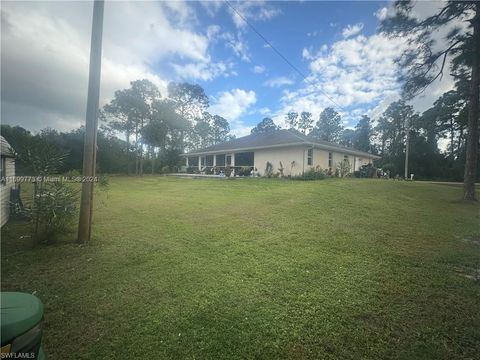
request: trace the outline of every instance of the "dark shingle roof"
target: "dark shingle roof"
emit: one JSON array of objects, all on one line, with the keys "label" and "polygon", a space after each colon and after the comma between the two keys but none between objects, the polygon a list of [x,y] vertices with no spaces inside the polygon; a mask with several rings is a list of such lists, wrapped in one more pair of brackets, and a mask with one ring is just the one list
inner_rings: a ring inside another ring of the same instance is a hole
[{"label": "dark shingle roof", "polygon": [[14,154],[10,145],[5,139],[3,136],[0,136],[0,153],[2,157],[14,157]]},{"label": "dark shingle roof", "polygon": [[230,151],[244,151],[256,149],[294,145],[303,145],[344,152],[362,156],[370,156],[376,158],[380,157],[368,153],[351,148],[328,142],[318,140],[291,129],[283,129],[265,133],[253,134],[201,149],[192,151],[184,155],[194,155],[218,153]]}]

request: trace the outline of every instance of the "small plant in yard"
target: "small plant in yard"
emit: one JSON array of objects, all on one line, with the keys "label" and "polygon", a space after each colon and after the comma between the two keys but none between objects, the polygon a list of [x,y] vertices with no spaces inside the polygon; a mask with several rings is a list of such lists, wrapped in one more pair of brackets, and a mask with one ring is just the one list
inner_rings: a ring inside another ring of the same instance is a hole
[{"label": "small plant in yard", "polygon": [[294,161],[293,160],[290,164],[290,174],[293,174],[293,169],[296,165],[296,162]]},{"label": "small plant in yard", "polygon": [[57,173],[61,167],[67,155],[67,153],[61,151],[50,144],[42,140],[36,140],[26,144],[19,150],[18,157],[27,167],[34,176],[40,179],[34,182],[33,200],[30,205],[25,207],[19,211],[21,215],[25,216],[30,221],[32,232],[33,245],[37,245],[41,241],[52,241],[56,239],[60,233],[65,231],[76,213],[76,206],[78,199],[77,193],[72,186],[61,181],[47,182],[45,178]]},{"label": "small plant in yard", "polygon": [[345,159],[337,165],[337,169],[336,175],[337,173],[339,177],[346,177],[350,175],[351,173],[351,169],[350,162],[346,159]]},{"label": "small plant in yard", "polygon": [[266,163],[265,170],[265,176],[269,178],[273,176],[273,166],[271,162],[267,161]]},{"label": "small plant in yard", "polygon": [[61,182],[55,182],[51,183],[46,183],[38,189],[34,197],[32,205],[23,209],[22,213],[29,221],[31,225],[32,236],[36,244],[42,241],[51,242],[55,241],[59,235],[65,232],[71,224],[77,212],[78,192],[72,188],[69,184]]},{"label": "small plant in yard", "polygon": [[280,160],[280,168],[278,169],[279,171],[279,176],[283,178],[284,176],[284,168],[282,163]]},{"label": "small plant in yard", "polygon": [[98,186],[101,188],[106,189],[109,187],[110,183],[109,177],[107,175],[103,174],[98,176]]}]

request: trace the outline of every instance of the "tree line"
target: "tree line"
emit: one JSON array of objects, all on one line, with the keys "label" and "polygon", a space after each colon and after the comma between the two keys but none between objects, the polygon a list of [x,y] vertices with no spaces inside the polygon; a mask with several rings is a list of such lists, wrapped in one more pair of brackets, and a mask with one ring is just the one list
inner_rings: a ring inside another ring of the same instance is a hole
[{"label": "tree line", "polygon": [[[209,99],[202,87],[195,84],[171,82],[168,86],[167,94],[163,97],[156,85],[147,80],[132,81],[129,88],[116,91],[112,100],[101,109],[99,115],[100,123],[97,142],[97,172],[106,173],[123,173],[140,175],[146,172],[153,173],[172,171],[181,165],[180,154],[187,150],[210,146],[233,138],[228,121],[222,117],[209,112]],[[35,134],[19,126],[1,125],[1,133],[18,154],[41,146],[50,146],[67,155],[58,171],[65,172],[72,170],[82,171],[84,127],[67,132],[61,132],[48,127]],[[17,161],[17,174],[23,174],[28,170],[20,156]]]},{"label": "tree line", "polygon": [[116,91],[110,103],[104,106],[101,113],[101,117],[104,123],[103,129],[108,132],[123,134],[125,141],[125,152],[128,160],[133,156],[134,161],[127,164],[127,173],[143,174],[145,157],[150,161],[151,173],[155,172],[155,160],[163,157],[167,159],[168,165],[178,165],[179,155],[189,149],[205,147],[226,141],[232,138],[228,121],[222,117],[208,112],[209,104],[209,99],[202,87],[195,84],[171,82],[168,86],[168,93],[164,98],[153,83],[147,80],[137,80],[130,83],[131,87],[127,89]]},{"label": "tree line", "polygon": [[[402,175],[405,164],[405,157],[407,133],[410,150],[409,158],[410,162],[409,172],[415,174],[417,178],[462,181],[463,177],[466,148],[468,107],[464,97],[459,90],[452,90],[443,94],[434,102],[433,106],[421,114],[414,111],[412,106],[407,104],[406,99],[401,99],[390,104],[387,108],[378,118],[373,120],[366,115],[361,116],[354,129],[344,128],[341,115],[334,109],[330,107],[324,108],[315,124],[311,112],[290,112],[284,117],[287,128],[294,129],[317,140],[335,143],[378,155],[383,157],[376,162],[376,166],[389,171],[393,175]],[[266,117],[251,130],[252,135],[276,130],[281,128],[272,119]]]}]

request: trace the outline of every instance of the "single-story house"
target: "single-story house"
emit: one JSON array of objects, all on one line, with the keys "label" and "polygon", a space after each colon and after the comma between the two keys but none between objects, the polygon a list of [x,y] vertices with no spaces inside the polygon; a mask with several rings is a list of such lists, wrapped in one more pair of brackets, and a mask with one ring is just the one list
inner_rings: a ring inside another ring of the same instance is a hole
[{"label": "single-story house", "polygon": [[5,139],[0,135],[0,156],[1,160],[0,171],[0,202],[1,206],[0,213],[0,226],[2,226],[8,221],[10,213],[10,203],[11,189],[15,186],[15,182],[7,178],[15,176],[15,163],[14,154],[11,147]]},{"label": "single-story house", "polygon": [[288,130],[283,129],[270,132],[249,135],[181,155],[186,158],[186,167],[197,171],[202,171],[209,168],[214,168],[219,172],[228,165],[237,171],[241,168],[248,167],[255,170],[259,175],[264,175],[268,161],[273,165],[273,171],[277,172],[279,168],[283,166],[285,176],[292,175],[292,176],[301,175],[313,168],[319,168],[333,172],[339,163],[348,160],[352,171],[356,171],[363,165],[371,164],[376,159],[381,157],[366,152],[328,142],[317,140],[292,129]]}]

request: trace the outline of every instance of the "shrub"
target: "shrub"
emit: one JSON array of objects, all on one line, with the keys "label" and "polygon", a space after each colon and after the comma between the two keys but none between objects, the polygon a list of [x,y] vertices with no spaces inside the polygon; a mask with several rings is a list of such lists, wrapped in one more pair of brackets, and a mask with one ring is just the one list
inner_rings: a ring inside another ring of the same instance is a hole
[{"label": "shrub", "polygon": [[237,175],[238,174],[240,176],[250,176],[252,167],[248,166],[242,166],[238,171]]},{"label": "shrub", "polygon": [[232,173],[232,170],[231,166],[226,166],[225,169],[225,175],[226,177],[230,177]]},{"label": "shrub", "polygon": [[33,203],[30,207],[25,207],[22,212],[30,222],[32,227],[32,236],[36,243],[41,241],[52,242],[56,240],[60,234],[64,233],[70,225],[76,214],[78,197],[78,192],[73,189],[68,183],[60,182],[45,183],[37,189]]},{"label": "shrub", "polygon": [[169,166],[167,164],[165,167],[164,165],[161,169],[161,173],[165,174],[170,172],[171,170]]},{"label": "shrub", "polygon": [[382,165],[381,168],[384,172],[387,172],[392,175],[396,173],[396,169],[395,165],[391,163],[387,163]]},{"label": "shrub", "polygon": [[108,188],[110,184],[108,175],[103,174],[98,176],[98,184],[100,188],[104,188],[104,189]]},{"label": "shrub", "polygon": [[367,164],[369,165],[364,165],[360,167],[359,174],[360,172],[360,177],[366,178],[370,178],[377,177],[377,175],[378,169],[373,166],[372,164]]},{"label": "shrub", "polygon": [[322,180],[328,177],[327,172],[322,169],[318,166],[316,168],[312,168],[306,172],[302,175],[294,176],[292,176],[292,179],[299,180]]}]

